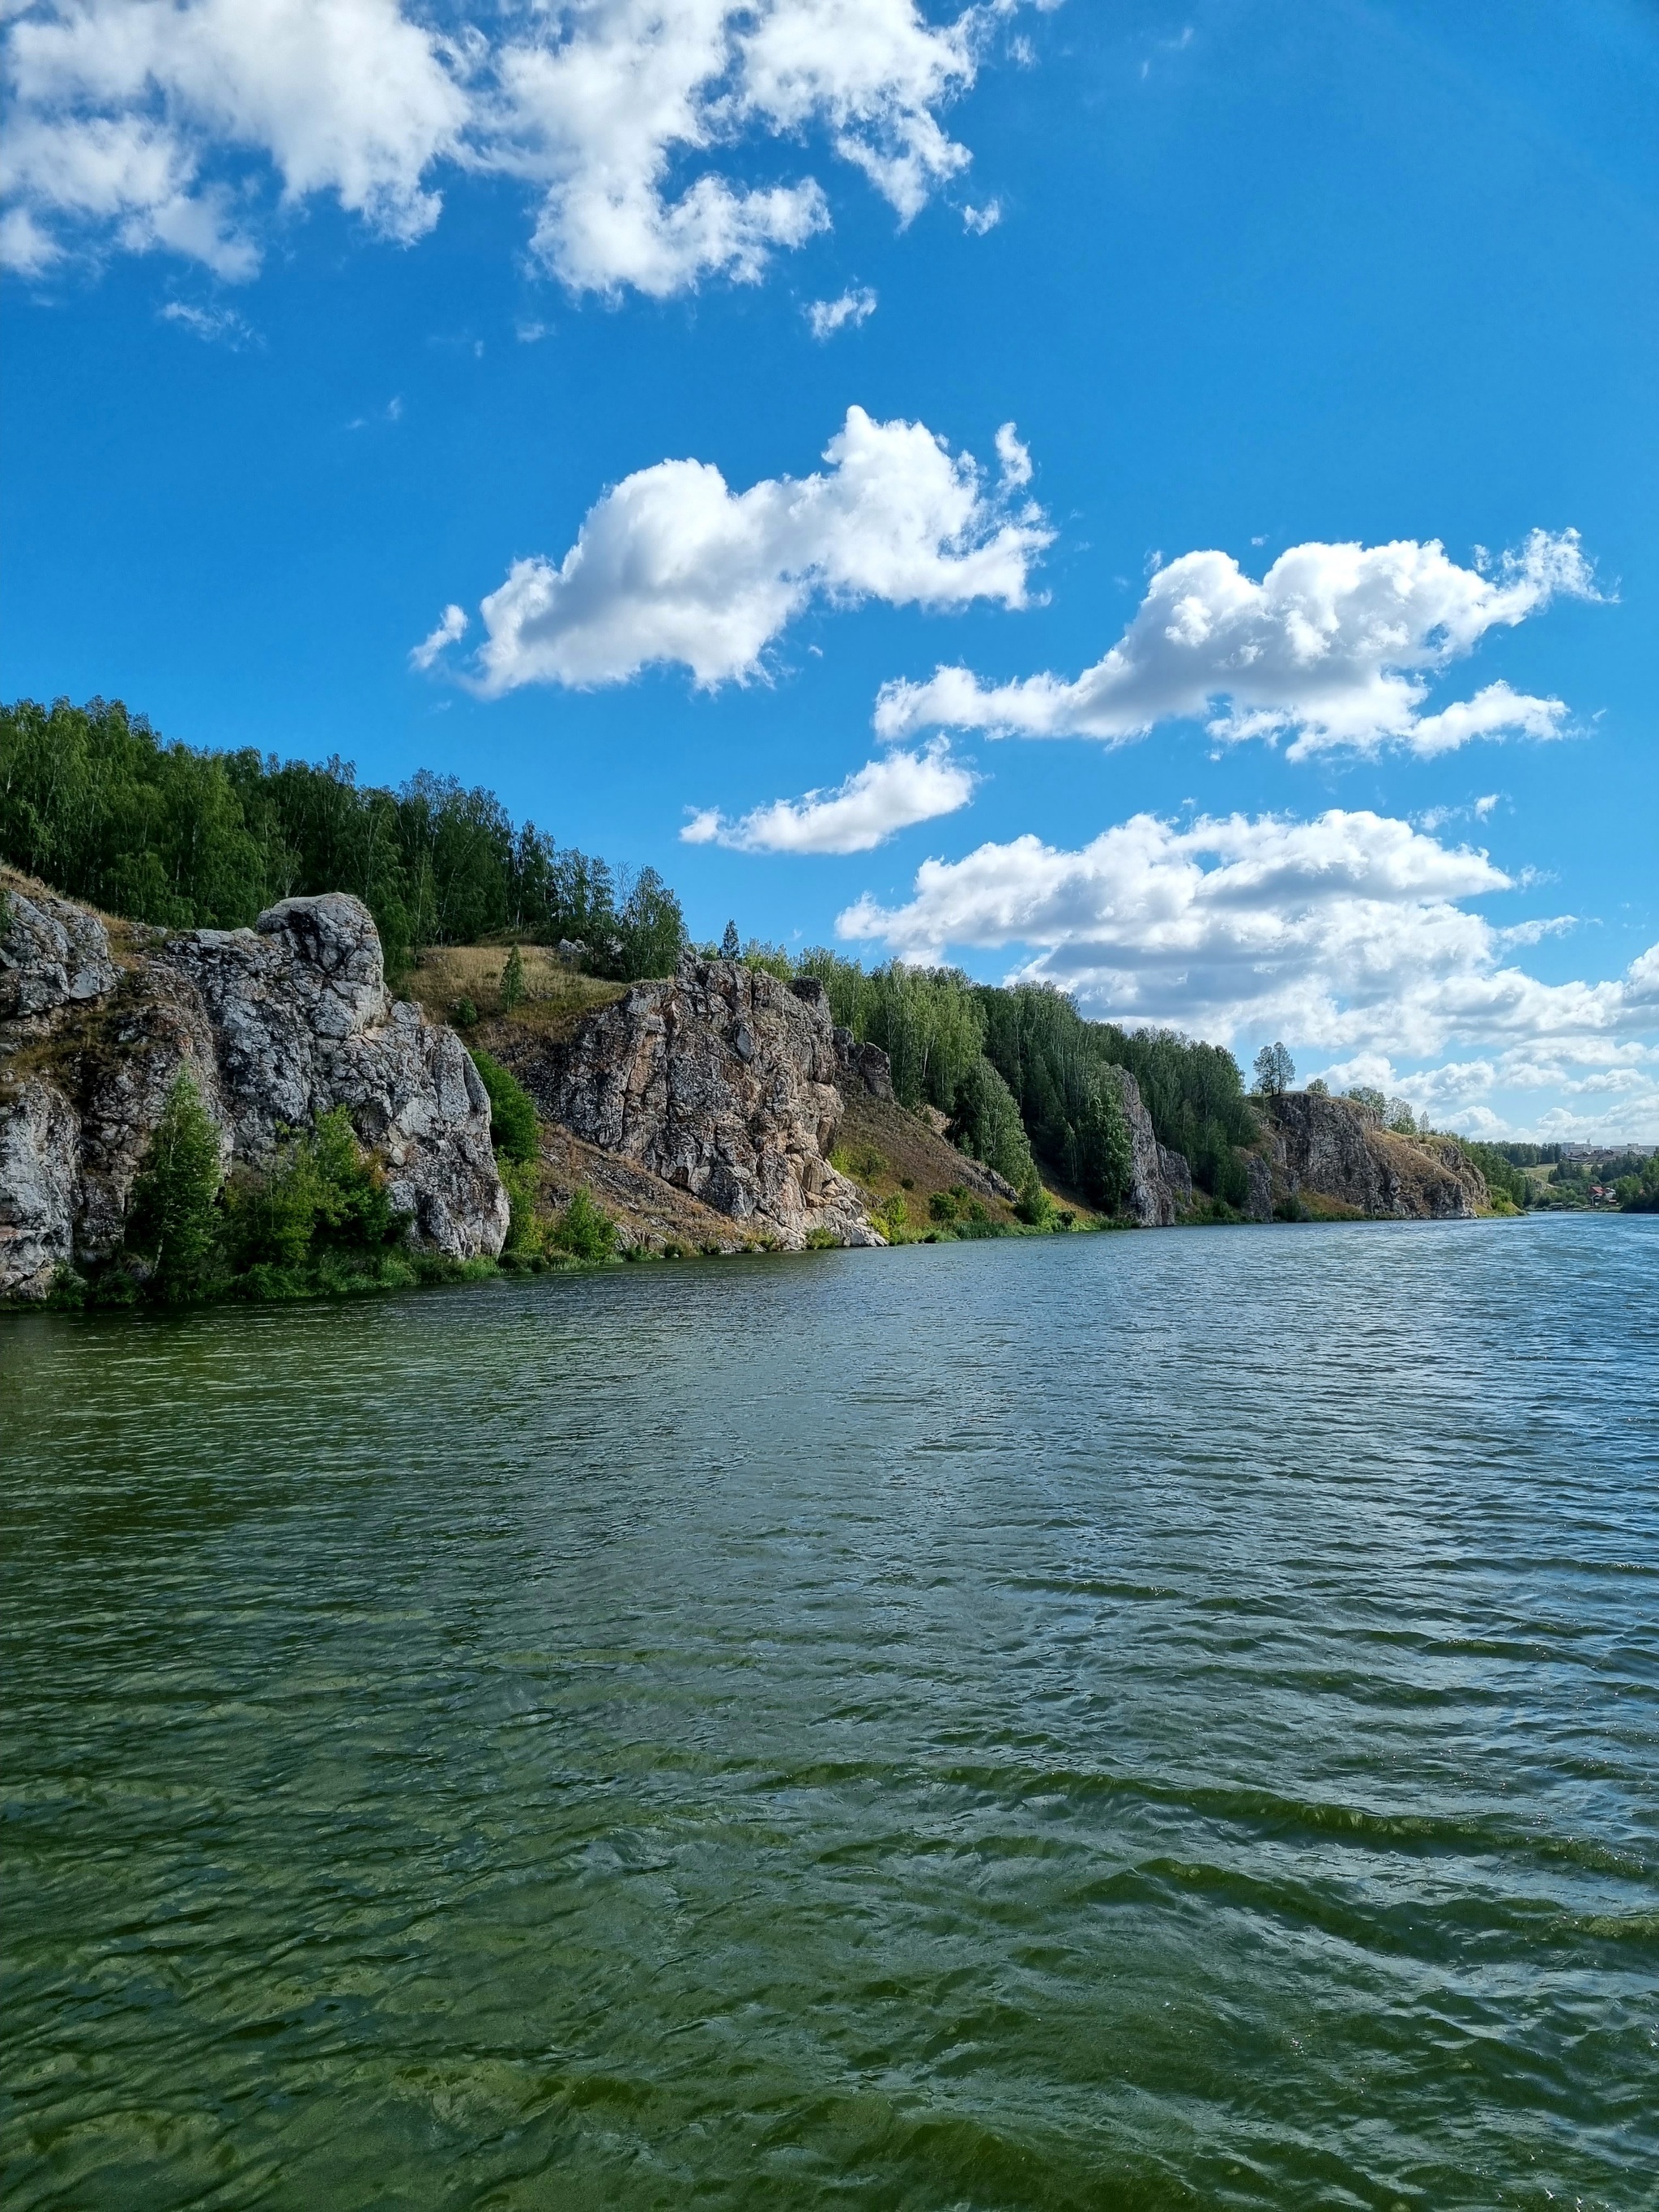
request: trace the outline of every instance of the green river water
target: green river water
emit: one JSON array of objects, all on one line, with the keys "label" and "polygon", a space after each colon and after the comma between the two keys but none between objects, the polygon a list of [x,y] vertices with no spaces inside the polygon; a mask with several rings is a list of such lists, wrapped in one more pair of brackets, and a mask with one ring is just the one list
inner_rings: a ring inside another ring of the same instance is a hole
[{"label": "green river water", "polygon": [[4,1567],[4,2202],[7,2208],[672,2208],[1650,2207],[1659,2203],[1659,1218],[1555,1218],[1489,1224],[1364,1225],[1063,1238],[641,1267],[350,1305],[0,1322]]}]

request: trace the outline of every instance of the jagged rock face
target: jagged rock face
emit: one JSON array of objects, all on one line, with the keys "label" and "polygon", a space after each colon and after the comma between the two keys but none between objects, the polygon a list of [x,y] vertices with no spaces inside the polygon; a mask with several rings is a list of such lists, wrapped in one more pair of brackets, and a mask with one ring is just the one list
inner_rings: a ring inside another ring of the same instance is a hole
[{"label": "jagged rock face", "polygon": [[1451,1139],[1417,1140],[1383,1131],[1364,1109],[1346,1099],[1289,1092],[1266,1102],[1266,1133],[1274,1188],[1282,1197],[1294,1199],[1305,1194],[1332,1200],[1371,1217],[1398,1218],[1469,1218],[1489,1203],[1485,1178]]},{"label": "jagged rock face", "polygon": [[641,983],[519,1070],[544,1112],[586,1141],[621,1155],[733,1218],[754,1221],[787,1246],[799,1248],[815,1230],[827,1231],[844,1244],[880,1244],[854,1185],[830,1165],[828,1158],[842,1112],[841,1054],[822,988],[793,988],[742,963],[686,957],[672,980]]},{"label": "jagged rock face", "polygon": [[490,1148],[489,1098],[459,1039],[386,994],[379,937],[366,908],[344,894],[288,901],[261,915],[254,931],[131,932],[134,949],[118,961],[100,919],[70,902],[12,890],[0,957],[0,1294],[42,1295],[59,1263],[103,1259],[119,1244],[133,1179],[174,1079],[187,1068],[220,1129],[225,1160],[268,1166],[283,1131],[303,1131],[335,1107],[345,1106],[361,1139],[381,1155],[393,1206],[411,1216],[416,1241],[455,1257],[494,1256],[504,1243],[509,1209]]},{"label": "jagged rock face", "polygon": [[17,889],[4,891],[7,918],[0,941],[0,1022],[41,1024],[67,1006],[93,1002],[113,988],[117,978],[106,931],[99,918],[72,903],[46,894],[28,896]]},{"label": "jagged rock face", "polygon": [[1119,1085],[1120,1097],[1131,1140],[1133,1160],[1132,1178],[1121,1209],[1143,1227],[1173,1226],[1180,1212],[1192,1204],[1192,1180],[1185,1157],[1160,1146],[1133,1073],[1119,1066],[1109,1070]]}]

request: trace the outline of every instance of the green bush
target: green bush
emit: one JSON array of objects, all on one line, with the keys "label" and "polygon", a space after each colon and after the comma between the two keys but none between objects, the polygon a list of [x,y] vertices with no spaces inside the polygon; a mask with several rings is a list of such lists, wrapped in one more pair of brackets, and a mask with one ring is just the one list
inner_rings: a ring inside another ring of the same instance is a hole
[{"label": "green bush", "polygon": [[873,1212],[872,1218],[890,1243],[902,1243],[908,1241],[908,1212],[907,1202],[902,1193],[893,1193]]},{"label": "green bush", "polygon": [[542,1253],[544,1239],[537,1217],[537,1200],[539,1194],[539,1163],[520,1163],[503,1149],[496,1153],[497,1167],[510,1202],[510,1218],[502,1256],[520,1261],[534,1259]]},{"label": "green bush", "polygon": [[408,1223],[394,1212],[382,1176],[359,1146],[343,1106],[324,1116],[308,1135],[289,1139],[264,1176],[239,1176],[226,1193],[222,1240],[232,1267],[239,1274],[261,1269],[301,1272],[327,1254],[341,1255],[378,1254],[401,1239]]},{"label": "green bush", "polygon": [[507,1069],[487,1052],[477,1048],[471,1052],[472,1061],[489,1095],[491,1106],[491,1140],[495,1148],[517,1164],[527,1165],[539,1159],[539,1125],[533,1099]]},{"label": "green bush", "polygon": [[1058,1225],[1059,1212],[1042,1183],[1034,1164],[1021,1189],[1016,1210],[1018,1218],[1029,1225],[1044,1231],[1051,1230]]},{"label": "green bush", "polygon": [[553,1233],[552,1243],[576,1260],[596,1263],[613,1256],[617,1235],[616,1223],[597,1205],[585,1185],[574,1191]]},{"label": "green bush", "polygon": [[837,1145],[831,1153],[831,1164],[839,1172],[867,1184],[889,1171],[890,1164],[885,1156],[873,1145],[866,1142]]},{"label": "green bush", "polygon": [[947,1227],[954,1225],[958,1217],[958,1205],[956,1198],[949,1190],[933,1193],[929,1200],[929,1217],[934,1222]]},{"label": "green bush", "polygon": [[125,1239],[126,1251],[147,1265],[149,1294],[167,1303],[178,1303],[203,1294],[214,1263],[219,1222],[217,1200],[222,1179],[219,1133],[189,1073],[182,1071],[175,1079],[145,1152],[131,1193]]}]

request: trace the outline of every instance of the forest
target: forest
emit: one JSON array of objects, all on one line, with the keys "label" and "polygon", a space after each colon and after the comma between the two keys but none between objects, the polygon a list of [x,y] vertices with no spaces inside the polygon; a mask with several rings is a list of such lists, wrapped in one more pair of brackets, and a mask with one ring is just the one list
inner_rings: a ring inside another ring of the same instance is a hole
[{"label": "forest", "polygon": [[517,827],[494,793],[421,770],[396,790],[358,784],[354,766],[334,757],[322,766],[242,750],[199,750],[167,741],[118,702],[22,702],[0,708],[0,853],[15,866],[104,910],[169,927],[247,927],[263,908],[286,896],[345,890],[362,898],[377,921],[390,978],[398,980],[423,946],[516,939],[532,943],[581,942],[592,971],[624,980],[671,970],[684,934],[678,902],[654,870],[628,871],[556,843],[529,822]]}]

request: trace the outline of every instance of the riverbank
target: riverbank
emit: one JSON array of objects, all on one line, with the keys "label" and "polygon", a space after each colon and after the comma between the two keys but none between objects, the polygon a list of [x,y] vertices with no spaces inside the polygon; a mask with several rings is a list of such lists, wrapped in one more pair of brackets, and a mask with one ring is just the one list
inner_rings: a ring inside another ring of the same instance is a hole
[{"label": "riverbank", "polygon": [[[390,992],[370,913],[343,893],[281,902],[251,930],[161,930],[102,915],[7,871],[0,875],[0,1296],[76,1304],[348,1295],[483,1273],[653,1255],[933,1242],[1238,1221],[1469,1218],[1491,1208],[1485,1181],[1456,1140],[1387,1131],[1355,1102],[1302,1093],[1246,1102],[1231,1056],[1185,1041],[1097,1036],[1053,994],[979,992],[958,976],[866,975],[826,955],[817,969],[684,951],[672,976],[617,985],[548,953],[453,947],[417,967],[406,996]],[[1073,1030],[1097,1056],[1078,1104],[1047,1073],[1077,1049]],[[1099,1052],[1137,1052],[1165,1118],[1159,1125],[1131,1067]],[[834,1018],[836,1006],[887,1036],[900,1057]],[[989,1054],[993,1048],[1018,1079],[1024,1108]],[[1190,1127],[1198,1166],[1168,1139]],[[1026,1045],[996,1024],[1027,1024]]]}]

